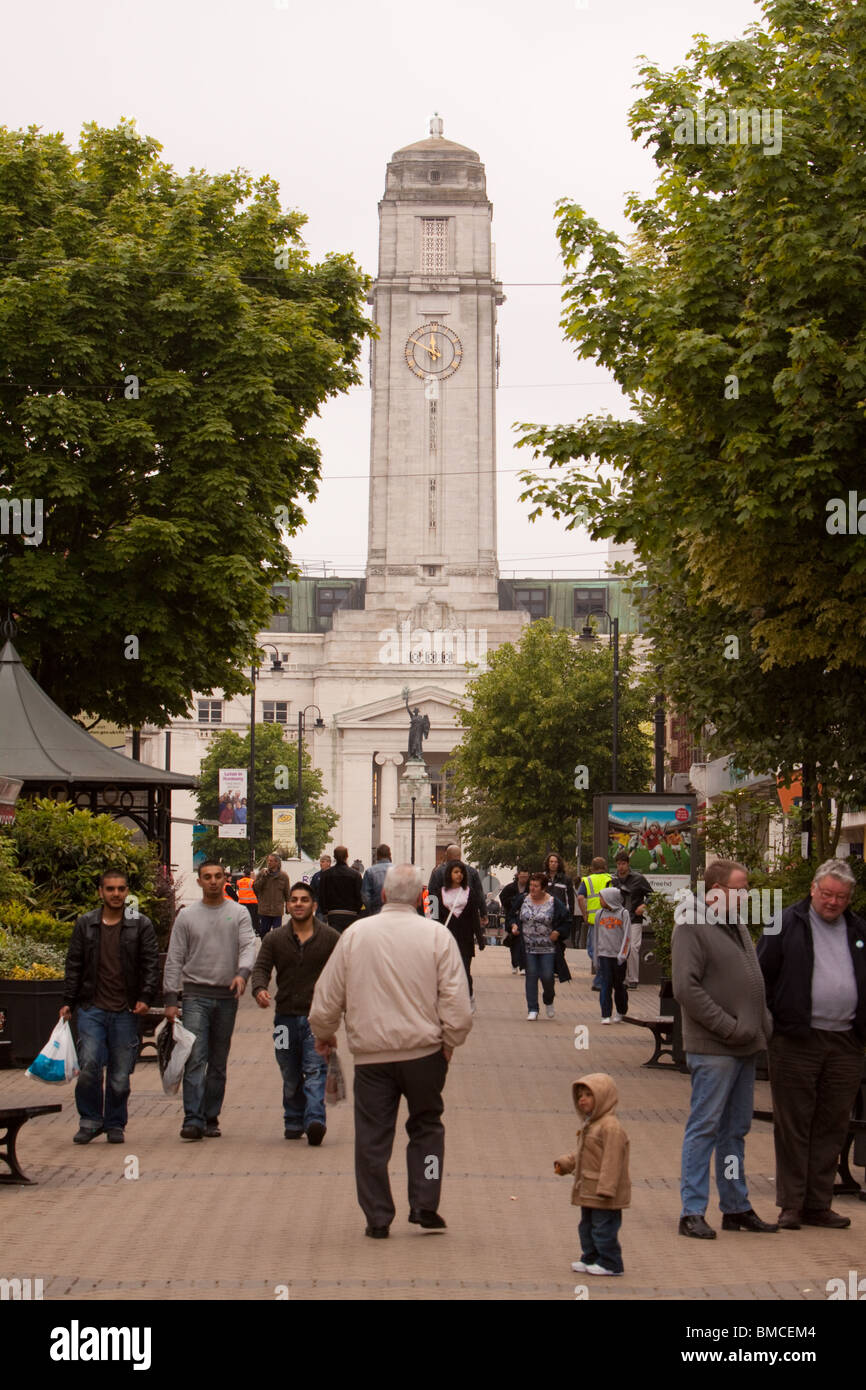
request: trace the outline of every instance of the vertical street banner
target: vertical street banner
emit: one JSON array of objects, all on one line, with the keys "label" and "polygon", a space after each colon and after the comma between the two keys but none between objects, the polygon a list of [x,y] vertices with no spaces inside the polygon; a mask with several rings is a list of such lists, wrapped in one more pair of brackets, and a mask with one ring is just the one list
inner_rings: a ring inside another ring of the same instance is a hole
[{"label": "vertical street banner", "polygon": [[223,838],[247,838],[247,784],[248,770],[244,768],[223,768],[218,771],[218,837]]},{"label": "vertical street banner", "polygon": [[286,858],[296,857],[297,853],[296,812],[296,805],[289,806],[272,806],[272,838],[276,845],[277,850]]}]

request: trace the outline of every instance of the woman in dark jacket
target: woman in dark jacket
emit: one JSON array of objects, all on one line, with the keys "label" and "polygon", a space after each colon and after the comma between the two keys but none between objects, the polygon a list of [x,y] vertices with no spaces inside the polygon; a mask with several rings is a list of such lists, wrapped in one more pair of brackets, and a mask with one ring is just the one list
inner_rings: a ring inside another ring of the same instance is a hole
[{"label": "woman in dark jacket", "polygon": [[472,1012],[475,1012],[474,986],[471,974],[471,964],[477,942],[480,950],[484,950],[486,943],[479,919],[486,906],[473,888],[466,865],[459,861],[450,861],[447,867],[447,873],[442,889],[442,898],[444,918],[457,943],[467,976]]},{"label": "woman in dark jacket", "polygon": [[[505,921],[507,920],[514,898],[527,892],[528,888],[529,869],[519,866],[513,881],[502,889],[499,896]],[[506,937],[509,947],[511,956],[512,974],[524,973],[525,965],[522,938],[519,933],[515,934],[506,927]]]},{"label": "woman in dark jacket", "polygon": [[561,855],[552,851],[545,860],[544,869],[548,877],[548,892],[562,902],[569,914],[569,924],[567,932],[557,941],[556,970],[558,981],[563,984],[571,981],[572,976],[565,957],[565,947],[569,943],[573,931],[574,913],[574,893],[572,881],[565,872],[565,863]]}]

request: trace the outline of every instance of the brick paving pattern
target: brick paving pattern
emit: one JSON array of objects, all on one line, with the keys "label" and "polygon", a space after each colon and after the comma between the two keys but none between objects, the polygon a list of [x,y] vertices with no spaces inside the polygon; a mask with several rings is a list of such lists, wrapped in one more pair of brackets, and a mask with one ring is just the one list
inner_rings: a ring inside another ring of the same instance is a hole
[{"label": "brick paving pattern", "polygon": [[[350,1099],[329,1111],[327,1137],[319,1149],[283,1140],[280,1081],[266,1015],[245,995],[237,1017],[220,1140],[181,1143],[182,1101],[163,1095],[155,1062],[141,1062],[134,1074],[126,1143],[109,1147],[101,1137],[85,1148],[71,1145],[77,1123],[72,1087],[47,1088],[18,1071],[0,1071],[0,1105],[64,1102],[63,1113],[34,1119],[21,1132],[18,1156],[37,1186],[1,1188],[2,1276],[43,1278],[45,1299],[274,1299],[280,1290],[304,1300],[572,1300],[581,1281],[593,1300],[826,1300],[826,1281],[865,1266],[866,1204],[851,1196],[836,1198],[835,1207],[853,1220],[848,1231],[804,1230],[766,1235],[722,1232],[713,1188],[708,1220],[720,1233],[713,1243],[678,1236],[680,1148],[688,1104],[688,1076],[642,1067],[652,1050],[646,1030],[602,1025],[583,952],[569,952],[574,982],[557,988],[556,1019],[527,1023],[522,977],[512,977],[507,951],[490,947],[476,962],[478,1009],[469,1042],[455,1055],[445,1091],[446,1156],[442,1208],[449,1231],[429,1234],[407,1223],[402,1107],[391,1169],[397,1213],[389,1241],[366,1240],[354,1188],[350,1056],[341,1046]],[[569,1086],[580,1073],[603,1070],[615,1077],[620,1097],[619,1113],[630,1135],[633,1202],[623,1221],[624,1278],[602,1279],[575,1275],[577,1210],[570,1205],[571,1179],[554,1176],[552,1158],[573,1148],[576,1119]],[[775,1219],[772,1128],[756,1121],[746,1148],[747,1175],[756,1210],[764,1219]],[[644,985],[630,997],[633,1012],[654,1015],[657,991]],[[576,1024],[589,1024],[588,1050],[573,1047]],[[757,1083],[756,1105],[770,1108],[769,1084]],[[138,1158],[139,1179],[124,1177],[128,1155]]]}]

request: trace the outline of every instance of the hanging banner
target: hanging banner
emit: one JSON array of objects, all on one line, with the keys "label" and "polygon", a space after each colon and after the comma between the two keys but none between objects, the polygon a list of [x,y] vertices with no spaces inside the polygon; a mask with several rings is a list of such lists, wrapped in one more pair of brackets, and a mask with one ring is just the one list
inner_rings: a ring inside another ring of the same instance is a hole
[{"label": "hanging banner", "polygon": [[296,835],[296,806],[272,806],[272,837],[278,850],[286,857],[295,857],[297,852]]},{"label": "hanging banner", "polygon": [[218,819],[219,823],[218,834],[219,838],[247,838],[247,784],[248,770],[244,768],[226,768],[218,771]]},{"label": "hanging banner", "polygon": [[654,890],[673,898],[678,891],[692,887],[696,870],[696,797],[692,794],[677,795],[672,793],[632,795],[610,793],[594,795],[594,853],[604,857],[612,874],[616,872],[615,854],[623,849],[629,854],[631,869],[647,878]]}]

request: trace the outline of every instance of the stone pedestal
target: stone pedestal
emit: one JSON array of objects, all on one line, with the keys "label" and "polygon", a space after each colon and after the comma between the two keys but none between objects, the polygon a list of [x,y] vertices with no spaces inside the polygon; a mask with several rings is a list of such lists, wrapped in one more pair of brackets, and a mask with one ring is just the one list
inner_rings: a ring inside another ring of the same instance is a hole
[{"label": "stone pedestal", "polygon": [[407,763],[405,772],[399,783],[399,800],[397,810],[392,813],[393,831],[393,863],[411,862],[411,842],[412,798],[415,798],[414,812],[415,820],[415,864],[421,868],[426,880],[435,865],[437,830],[438,817],[431,800],[431,783],[424,760],[410,759]]}]

